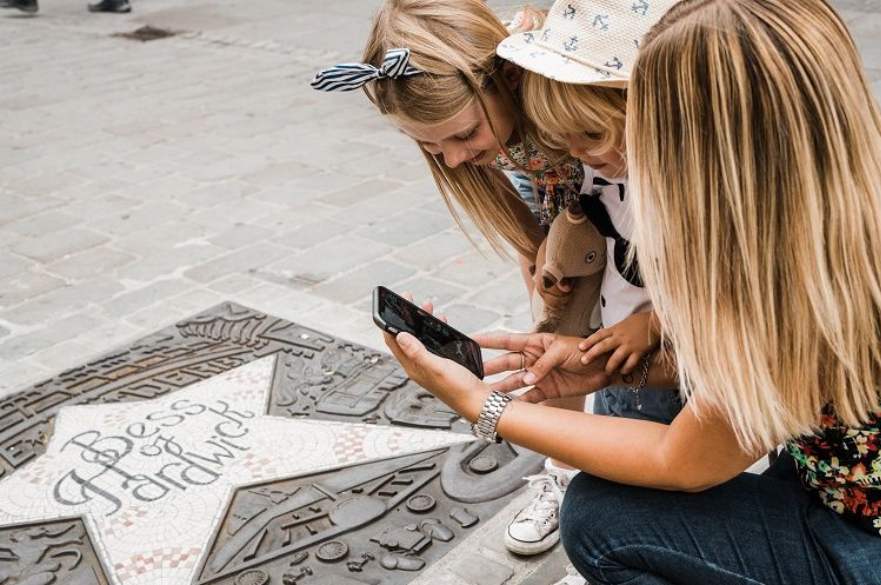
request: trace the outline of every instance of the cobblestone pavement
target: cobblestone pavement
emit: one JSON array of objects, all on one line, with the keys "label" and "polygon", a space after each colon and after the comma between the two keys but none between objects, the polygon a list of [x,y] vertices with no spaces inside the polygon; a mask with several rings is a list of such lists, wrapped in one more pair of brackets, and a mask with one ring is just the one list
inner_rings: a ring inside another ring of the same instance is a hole
[{"label": "cobblestone pavement", "polygon": [[[0,394],[12,390],[227,298],[370,345],[380,344],[369,314],[369,293],[376,282],[432,296],[455,324],[468,331],[499,327],[522,329],[528,325],[528,307],[514,263],[497,258],[481,243],[476,251],[449,218],[415,146],[384,122],[360,94],[317,94],[306,84],[317,67],[357,57],[378,0],[304,0],[136,1],[131,16],[87,14],[83,1],[64,2],[44,1],[36,19],[0,12],[0,128]],[[881,17],[878,0],[840,0],[855,34],[860,39],[876,89],[881,90]],[[180,31],[177,37],[145,43],[110,36],[148,24]],[[490,3],[506,15],[520,2],[495,0]]]},{"label": "cobblestone pavement", "polygon": [[[193,0],[136,0],[131,16],[86,14],[84,1],[48,0],[36,19],[0,12],[0,282],[0,395],[18,389],[227,298],[371,346],[381,343],[369,316],[369,293],[377,282],[431,296],[456,325],[467,331],[499,327],[522,329],[528,327],[528,308],[515,265],[492,255],[481,241],[476,251],[449,218],[415,146],[387,125],[360,95],[315,94],[306,84],[317,67],[356,58],[378,0]],[[515,582],[535,566],[521,559],[514,579],[499,537],[507,515],[502,513],[463,555],[454,555],[424,582],[462,585],[479,565],[483,584]],[[837,0],[863,52],[876,94],[881,92],[881,1]],[[111,36],[148,24],[180,31],[174,38],[142,43]],[[489,3],[507,15],[520,1],[493,0]]]},{"label": "cobblestone pavement", "polygon": [[[381,343],[368,313],[369,293],[377,282],[432,296],[462,328],[525,327],[527,306],[512,264],[475,251],[450,220],[415,146],[382,121],[361,94],[327,95],[312,91],[307,82],[317,67],[357,57],[377,0],[183,2],[153,0],[137,3],[131,16],[87,14],[83,2],[44,2],[36,19],[0,12],[0,46],[8,57],[0,63],[0,280],[0,392],[7,392],[227,298],[373,346]],[[182,31],[178,37],[145,43],[111,37],[146,24]]]}]

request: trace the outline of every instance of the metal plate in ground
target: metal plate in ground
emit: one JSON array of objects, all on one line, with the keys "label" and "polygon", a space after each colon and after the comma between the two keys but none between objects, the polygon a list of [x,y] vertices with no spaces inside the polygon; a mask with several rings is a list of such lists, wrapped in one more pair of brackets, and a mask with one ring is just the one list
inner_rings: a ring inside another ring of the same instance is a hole
[{"label": "metal plate in ground", "polygon": [[[274,356],[274,367],[263,413],[284,419],[318,420],[465,432],[468,426],[439,401],[407,379],[390,356],[233,303],[225,303],[121,349],[0,400],[0,478],[7,478],[45,452],[59,408],[72,405],[98,405],[158,399],[204,380],[243,369],[263,357]],[[309,544],[294,533],[298,546],[285,548],[271,521],[264,537],[246,539],[254,554],[247,559],[240,550],[212,572],[228,534],[218,531],[212,539],[210,557],[202,558],[206,548],[167,551],[158,547],[127,559],[123,575],[115,569],[121,583],[135,582],[146,562],[201,563],[195,582],[259,583],[265,575],[270,583],[364,583],[364,574],[379,571],[394,583],[406,583],[457,543],[458,531],[495,512],[522,483],[521,478],[540,469],[542,457],[510,446],[471,441],[431,454],[434,477],[391,507],[394,496],[380,493],[342,506],[343,499],[353,497],[356,487],[347,478],[366,469],[363,465],[317,476],[283,478],[255,488],[239,489],[221,523],[229,529],[240,516],[254,512],[247,501],[254,489],[287,492],[342,482],[321,506],[336,506],[325,519],[334,530],[316,532]],[[42,543],[32,538],[28,543],[15,543],[15,552],[0,569],[24,574]],[[406,531],[397,535],[428,540],[428,546],[396,550],[369,540],[397,528]],[[95,575],[106,575],[96,557],[80,553]],[[419,516],[437,519],[445,528],[417,522],[415,531],[407,527]],[[399,466],[385,475],[399,477],[416,469]],[[444,541],[447,527],[454,532],[453,540]],[[144,513],[144,509],[130,509],[119,514]],[[372,515],[357,517],[365,505]],[[282,551],[264,559],[271,547]],[[38,480],[40,466],[29,471]],[[394,458],[379,465],[397,465]],[[116,516],[123,527],[128,519]],[[281,573],[276,563],[287,563]]]},{"label": "metal plate in ground", "polygon": [[0,527],[0,584],[46,584],[57,583],[67,585],[110,585],[109,581],[99,561],[93,544],[83,522],[78,517],[23,525]]}]

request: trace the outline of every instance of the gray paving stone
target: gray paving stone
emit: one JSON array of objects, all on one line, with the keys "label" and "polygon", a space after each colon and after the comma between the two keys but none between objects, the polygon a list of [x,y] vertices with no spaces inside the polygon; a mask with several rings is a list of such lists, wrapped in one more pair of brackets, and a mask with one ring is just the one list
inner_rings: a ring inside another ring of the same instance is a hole
[{"label": "gray paving stone", "polygon": [[84,356],[96,356],[107,349],[106,340],[97,341],[93,344],[87,343],[78,338],[71,340],[63,341],[33,354],[30,359],[37,362],[54,372],[62,371],[82,365]]},{"label": "gray paving stone", "polygon": [[21,235],[34,237],[39,235],[69,228],[74,226],[80,223],[81,219],[73,215],[61,211],[52,210],[15,221],[5,227]]},{"label": "gray paving stone", "polygon": [[[418,304],[429,300],[436,307],[448,305],[454,301],[461,299],[467,293],[467,289],[444,281],[428,277],[420,276],[397,283],[395,291],[401,293],[410,293]],[[369,312],[372,307],[366,306],[361,308]]]},{"label": "gray paving stone", "polygon": [[5,396],[28,387],[51,376],[53,374],[43,366],[30,360],[15,360],[13,361],[0,361],[0,371],[2,371],[2,376],[0,376],[0,396]]},{"label": "gray paving stone", "polygon": [[165,251],[173,251],[189,245],[202,245],[215,248],[218,253],[222,253],[223,248],[211,246],[207,240],[212,231],[209,226],[191,221],[189,217],[176,221],[172,221],[157,226],[135,231],[113,240],[113,246],[123,251],[140,256],[146,256]]},{"label": "gray paving stone", "polygon": [[332,306],[327,300],[291,287],[273,283],[262,283],[257,286],[237,293],[223,293],[227,298],[258,310],[264,311],[285,318],[289,318],[295,315],[302,320],[303,316],[313,311],[319,311],[323,314],[329,314],[345,308]]},{"label": "gray paving stone", "polygon": [[435,272],[435,277],[451,281],[466,287],[472,290],[476,287],[482,286],[508,274],[514,269],[519,270],[513,260],[502,259],[490,251],[477,251],[472,249],[465,254],[455,258]]},{"label": "gray paving stone", "polygon": [[102,304],[101,309],[107,317],[116,319],[136,312],[146,307],[183,293],[194,286],[191,282],[180,279],[170,279],[160,281],[116,296],[108,302]]},{"label": "gray paving stone", "polygon": [[440,306],[436,308],[437,311],[446,315],[450,324],[454,327],[465,333],[472,333],[490,330],[493,326],[499,322],[501,316],[499,313],[485,309],[477,308],[469,304],[456,303],[448,306]]},{"label": "gray paving stone", "polygon": [[[371,179],[334,192],[330,193],[321,197],[321,201],[328,204],[343,207],[362,201],[367,200],[377,195],[395,190],[403,186],[401,182],[382,179]],[[371,172],[370,176],[376,174]]]},{"label": "gray paving stone", "polygon": [[225,300],[225,296],[219,293],[203,288],[189,290],[180,295],[170,298],[160,304],[163,308],[168,307],[178,313],[191,314],[195,314],[220,303]]},{"label": "gray paving stone", "polygon": [[100,324],[101,320],[93,316],[85,314],[79,314],[59,320],[33,332],[21,335],[7,336],[0,345],[0,359],[11,360],[21,359],[45,348],[76,337],[82,332]]},{"label": "gray paving stone", "polygon": [[406,211],[391,216],[361,228],[355,234],[397,247],[402,247],[436,235],[451,227],[451,220],[447,214],[419,211]]},{"label": "gray paving stone", "polygon": [[226,202],[191,214],[186,219],[194,222],[201,223],[216,230],[218,226],[228,225],[232,223],[254,223],[254,220],[279,211],[279,206],[250,199]]},{"label": "gray paving stone", "polygon": [[0,278],[5,279],[21,273],[29,269],[33,263],[17,255],[4,250],[0,250]]},{"label": "gray paving stone", "polygon": [[302,226],[288,232],[282,234],[274,239],[274,241],[292,248],[303,249],[307,249],[325,242],[330,239],[345,233],[351,230],[351,226],[346,224],[330,220],[320,220]]},{"label": "gray paving stone", "polygon": [[155,331],[167,326],[169,326],[187,317],[192,315],[192,313],[187,313],[160,303],[146,308],[128,316],[123,320],[126,324],[140,331],[146,332]]},{"label": "gray paving stone", "polygon": [[256,226],[244,223],[238,223],[212,237],[208,238],[208,241],[218,246],[229,249],[236,249],[248,246],[266,239],[273,233],[270,230]]},{"label": "gray paving stone", "polygon": [[407,190],[400,190],[395,192],[382,194],[365,201],[354,204],[342,210],[332,217],[338,221],[344,222],[359,226],[372,225],[381,225],[390,217],[396,215],[404,210],[411,210],[420,204],[421,200]]},{"label": "gray paving stone", "polygon": [[524,332],[529,331],[533,328],[534,322],[531,312],[526,310],[515,313],[505,318],[501,326],[505,330],[516,332]]},{"label": "gray paving stone", "polygon": [[116,271],[116,276],[122,281],[132,281],[136,283],[149,283],[161,278],[176,278],[192,267],[201,265],[224,254],[226,250],[204,242],[194,242],[167,249],[159,249],[148,255],[141,257],[138,261]]},{"label": "gray paving stone", "polygon": [[0,319],[11,323],[23,325],[36,325],[41,323],[52,322],[61,317],[76,312],[93,303],[103,303],[108,301],[116,294],[122,291],[124,287],[119,282],[107,277],[100,277],[96,279],[58,288],[12,308],[0,312]]},{"label": "gray paving stone", "polygon": [[320,253],[304,253],[284,259],[269,265],[259,271],[258,276],[270,281],[277,282],[297,283],[306,287],[325,281],[337,274],[356,269],[386,254],[390,248],[382,244],[353,236],[342,236],[326,241]]},{"label": "gray paving stone", "polygon": [[[117,194],[111,194],[88,198],[79,197],[74,199],[62,209],[67,213],[89,221],[110,215],[121,214],[139,205],[140,202],[132,198]],[[91,189],[97,189],[95,186]]]},{"label": "gray paving stone", "polygon": [[227,202],[235,202],[243,199],[252,187],[244,183],[238,182],[224,182],[203,187],[182,195],[179,200],[194,207],[208,207],[218,205]]},{"label": "gray paving stone", "polygon": [[65,285],[65,281],[43,272],[27,271],[3,279],[3,287],[0,291],[0,308],[7,308],[36,297]]},{"label": "gray paving stone", "polygon": [[362,178],[349,175],[343,172],[325,172],[317,174],[312,174],[297,179],[288,183],[291,193],[309,193],[314,198],[320,199],[322,196],[348,188],[363,182]]},{"label": "gray paving stone", "polygon": [[530,301],[523,279],[519,273],[510,273],[491,282],[485,286],[478,288],[472,287],[473,292],[464,299],[477,305],[489,307],[507,317],[511,316],[519,312],[529,311]]},{"label": "gray paving stone", "polygon": [[70,280],[80,280],[106,273],[130,263],[136,259],[134,256],[111,248],[101,246],[67,256],[61,260],[45,265],[48,271]]},{"label": "gray paving stone", "polygon": [[261,286],[263,282],[253,277],[239,274],[236,274],[221,278],[207,285],[207,288],[221,294],[225,295],[236,294]]},{"label": "gray paving stone", "polygon": [[394,258],[427,271],[434,270],[452,259],[462,255],[473,248],[472,244],[457,230],[447,230],[441,233],[412,244],[397,249],[394,253]]},{"label": "gray paving stone", "polygon": [[474,585],[502,585],[514,576],[514,569],[507,565],[499,563],[477,554],[470,553],[457,560],[458,561],[449,568],[467,583]]},{"label": "gray paving stone", "polygon": [[413,275],[415,271],[413,268],[385,260],[381,260],[369,264],[335,279],[326,282],[314,288],[311,292],[317,295],[346,304],[369,298],[375,286],[382,285],[394,289],[399,282]]},{"label": "gray paving stone", "polygon": [[280,258],[285,257],[293,253],[288,249],[275,245],[260,243],[247,248],[241,249],[219,257],[213,260],[186,270],[185,276],[199,282],[209,282],[234,273],[255,273],[260,268]]},{"label": "gray paving stone", "polygon": [[67,255],[97,246],[108,241],[107,237],[93,231],[79,228],[73,228],[44,234],[34,238],[27,238],[12,247],[13,251],[21,255],[46,263],[62,258]]},{"label": "gray paving stone", "polygon": [[108,216],[90,223],[89,227],[97,231],[118,236],[125,235],[135,231],[145,229],[169,221],[175,221],[185,213],[186,208],[177,202],[157,201],[148,203],[120,214]]}]

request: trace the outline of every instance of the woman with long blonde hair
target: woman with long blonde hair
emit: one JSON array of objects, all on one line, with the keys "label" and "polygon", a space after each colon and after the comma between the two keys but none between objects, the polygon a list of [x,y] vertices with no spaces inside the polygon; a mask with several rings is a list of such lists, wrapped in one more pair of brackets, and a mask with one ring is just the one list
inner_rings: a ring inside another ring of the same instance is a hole
[{"label": "woman with long blonde hair", "polygon": [[[563,506],[562,537],[571,560],[590,583],[667,584],[762,584],[881,583],[881,219],[881,113],[869,89],[855,46],[841,18],[822,0],[685,0],[672,9],[645,39],[629,86],[627,141],[636,225],[633,243],[670,351],[641,372],[633,391],[676,374],[688,404],[670,426],[560,411],[537,404],[548,398],[586,393],[609,382],[597,365],[583,367],[577,340],[543,335],[483,336],[483,345],[513,352],[486,364],[488,373],[515,369],[524,355],[529,369],[490,387],[452,363],[427,353],[412,336],[387,337],[387,342],[412,377],[477,425],[480,434],[496,433],[518,444],[557,457],[584,471],[571,483]],[[744,472],[764,453],[782,442],[786,451],[763,476]],[[519,400],[509,401],[508,390],[533,385]]]}]

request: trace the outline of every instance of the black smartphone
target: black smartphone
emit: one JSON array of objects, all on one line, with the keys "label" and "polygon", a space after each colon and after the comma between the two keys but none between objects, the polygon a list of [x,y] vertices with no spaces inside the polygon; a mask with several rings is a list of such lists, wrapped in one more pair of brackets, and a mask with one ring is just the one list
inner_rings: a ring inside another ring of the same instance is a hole
[{"label": "black smartphone", "polygon": [[467,368],[482,380],[484,375],[480,346],[472,339],[383,286],[379,286],[374,289],[373,298],[373,319],[380,328],[394,335],[402,331],[412,334],[424,344],[428,350],[442,357],[450,359]]}]

